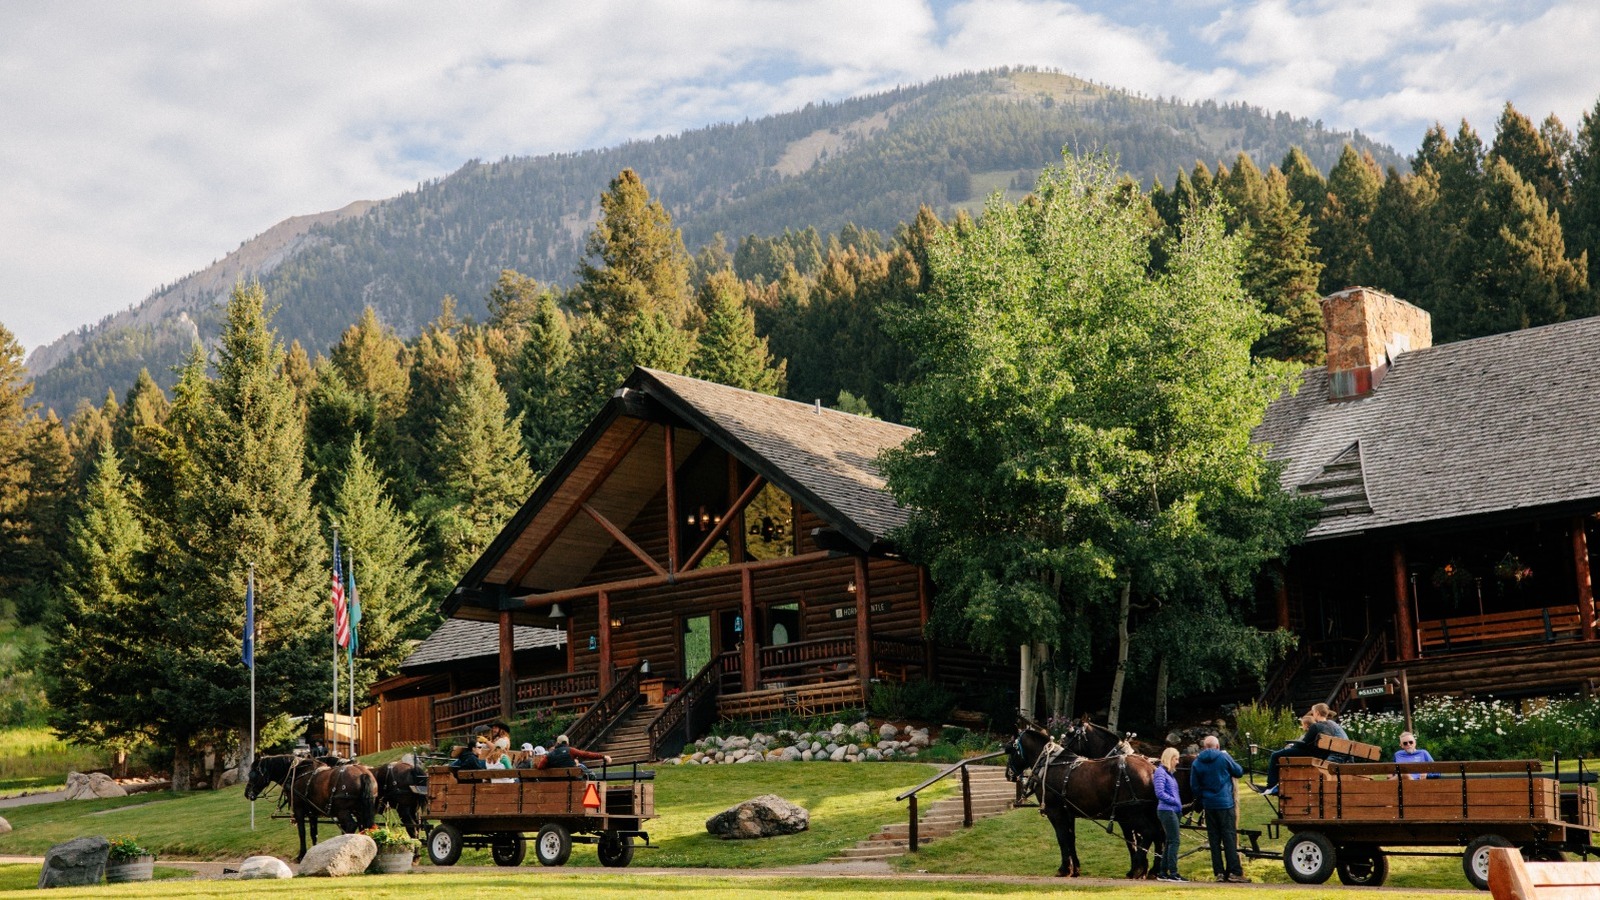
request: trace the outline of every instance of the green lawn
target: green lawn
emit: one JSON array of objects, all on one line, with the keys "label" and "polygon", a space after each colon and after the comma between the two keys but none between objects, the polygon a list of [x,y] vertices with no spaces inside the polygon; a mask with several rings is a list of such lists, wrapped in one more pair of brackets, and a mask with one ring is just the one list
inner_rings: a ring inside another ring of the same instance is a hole
[{"label": "green lawn", "polygon": [[70,771],[85,771],[107,767],[109,756],[102,752],[65,743],[57,739],[46,726],[24,727],[0,729],[0,797],[59,788],[65,784],[66,774]]}]

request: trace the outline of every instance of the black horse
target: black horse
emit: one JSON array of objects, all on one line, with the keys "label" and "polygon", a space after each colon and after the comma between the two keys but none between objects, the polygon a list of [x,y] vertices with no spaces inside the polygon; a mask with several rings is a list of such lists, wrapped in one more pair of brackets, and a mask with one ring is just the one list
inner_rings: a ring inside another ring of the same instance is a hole
[{"label": "black horse", "polygon": [[379,792],[377,810],[380,814],[391,808],[395,810],[408,834],[413,837],[420,837],[422,830],[419,814],[419,807],[426,812],[428,778],[426,769],[408,762],[394,761],[375,769]]},{"label": "black horse", "polygon": [[1056,875],[1078,877],[1082,867],[1076,852],[1075,824],[1078,818],[1117,822],[1131,858],[1127,878],[1144,878],[1149,876],[1149,851],[1160,846],[1163,833],[1157,817],[1153,781],[1154,765],[1144,757],[1124,752],[1093,757],[1073,752],[1053,741],[1048,733],[1029,723],[1008,746],[1008,776],[1024,784],[1024,792],[1038,795],[1042,813],[1051,821],[1061,853],[1061,864]]},{"label": "black horse", "polygon": [[307,824],[310,828],[310,844],[316,844],[319,817],[335,820],[345,834],[373,827],[378,797],[377,779],[371,769],[359,764],[328,766],[317,760],[288,755],[260,756],[253,762],[246,785],[245,798],[253,801],[271,784],[279,784],[282,790],[280,808],[287,806],[298,831],[301,846],[295,861],[302,860],[307,850]]}]

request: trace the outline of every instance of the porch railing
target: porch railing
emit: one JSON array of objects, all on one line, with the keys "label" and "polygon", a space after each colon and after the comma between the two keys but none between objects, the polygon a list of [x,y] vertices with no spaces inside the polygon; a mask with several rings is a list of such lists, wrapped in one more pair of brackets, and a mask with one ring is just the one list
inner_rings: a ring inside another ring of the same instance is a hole
[{"label": "porch railing", "polygon": [[594,702],[584,714],[566,730],[573,747],[584,748],[600,739],[626,710],[639,700],[640,663],[636,663],[619,677],[607,693]]},{"label": "porch railing", "polygon": [[795,642],[761,648],[759,658],[759,678],[760,682],[826,680],[849,678],[856,673],[856,642],[853,637]]},{"label": "porch railing", "polygon": [[717,699],[721,680],[721,664],[719,659],[712,659],[671,698],[647,727],[652,759],[659,759],[675,753],[715,720]]},{"label": "porch railing", "polygon": [[1368,634],[1325,701],[1336,716],[1354,696],[1356,680],[1368,674],[1381,656],[1387,641],[1387,631],[1378,630]]},{"label": "porch railing", "polygon": [[[533,709],[584,710],[594,701],[598,688],[598,673],[590,671],[519,679],[515,684],[515,714]],[[434,700],[431,708],[432,738],[435,745],[442,736],[464,733],[475,725],[493,721],[501,716],[501,689],[496,685]]]}]

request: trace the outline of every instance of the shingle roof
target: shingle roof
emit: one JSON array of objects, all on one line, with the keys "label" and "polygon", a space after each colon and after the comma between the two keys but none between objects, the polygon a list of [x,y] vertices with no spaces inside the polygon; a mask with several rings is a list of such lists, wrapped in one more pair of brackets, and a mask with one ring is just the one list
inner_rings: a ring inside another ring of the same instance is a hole
[{"label": "shingle roof", "polygon": [[656,396],[647,385],[645,391],[682,412],[697,413],[735,442],[777,470],[814,504],[824,507],[812,510],[846,528],[851,522],[879,541],[907,520],[908,512],[891,497],[875,462],[880,452],[901,444],[916,431],[909,427],[649,369],[640,370],[671,394],[667,397]]},{"label": "shingle roof", "polygon": [[1373,393],[1358,399],[1328,402],[1329,375],[1324,367],[1307,371],[1297,395],[1274,402],[1254,437],[1269,444],[1270,457],[1289,461],[1282,480],[1286,489],[1312,491],[1330,502],[1308,538],[1329,538],[1375,529],[1559,504],[1600,503],[1600,457],[1593,446],[1596,397],[1600,395],[1600,321],[1597,317],[1427,348],[1399,355]]},{"label": "shingle roof", "polygon": [[[445,620],[439,628],[419,645],[400,665],[402,672],[424,666],[475,658],[498,656],[498,623],[451,618]],[[562,646],[565,642],[565,634],[562,630],[513,625],[513,651]]]}]

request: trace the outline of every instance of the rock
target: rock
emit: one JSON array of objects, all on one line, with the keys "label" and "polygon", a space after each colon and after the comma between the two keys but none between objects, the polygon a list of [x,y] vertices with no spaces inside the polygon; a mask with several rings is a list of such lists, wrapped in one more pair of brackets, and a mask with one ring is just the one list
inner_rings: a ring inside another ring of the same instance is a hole
[{"label": "rock", "polygon": [[843,734],[847,731],[847,727],[842,723],[835,723],[830,730],[831,735],[835,737]]},{"label": "rock", "polygon": [[242,880],[253,879],[288,879],[294,877],[294,872],[287,863],[275,857],[267,856],[253,856],[243,860],[239,867],[238,878]]},{"label": "rock", "polygon": [[924,728],[915,730],[909,735],[908,742],[913,748],[925,748],[929,746],[931,742],[928,730]]},{"label": "rock", "polygon": [[806,748],[800,755],[801,760],[808,762],[814,760],[814,755],[812,750]]},{"label": "rock", "polygon": [[103,878],[110,847],[108,839],[102,836],[79,837],[51,847],[45,856],[37,887],[45,888],[99,884]]},{"label": "rock", "polygon": [[876,748],[870,748],[861,752],[861,759],[867,761],[878,761],[883,758],[883,754]]},{"label": "rock", "polygon": [[840,762],[844,761],[846,754],[846,747],[838,747],[828,755],[829,761]]},{"label": "rock", "polygon": [[809,757],[809,751],[802,753],[791,746],[780,751],[782,760],[787,762],[800,761]]},{"label": "rock", "polygon": [[809,812],[776,795],[768,794],[738,804],[709,818],[706,822],[707,832],[725,839],[746,839],[791,834],[809,829]]},{"label": "rock", "polygon": [[881,756],[883,760],[893,760],[896,756],[896,750],[892,749],[886,749],[881,752]]},{"label": "rock", "polygon": [[241,780],[240,775],[237,769],[229,769],[224,772],[220,779],[220,787],[227,787],[239,783]]},{"label": "rock", "polygon": [[891,740],[895,738],[899,730],[894,724],[886,723],[879,727],[878,731],[880,740]]},{"label": "rock", "polygon": [[8,821],[2,817],[0,817],[0,834],[5,834],[13,831],[12,827]]},{"label": "rock", "polygon": [[72,772],[67,775],[64,799],[71,800],[127,796],[127,792],[109,776],[103,773],[91,773],[87,774]]},{"label": "rock", "polygon": [[367,835],[357,833],[337,836],[310,847],[300,864],[299,871],[300,876],[342,877],[362,874],[377,855],[377,846]]}]

